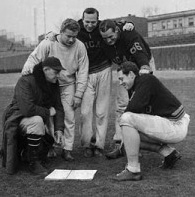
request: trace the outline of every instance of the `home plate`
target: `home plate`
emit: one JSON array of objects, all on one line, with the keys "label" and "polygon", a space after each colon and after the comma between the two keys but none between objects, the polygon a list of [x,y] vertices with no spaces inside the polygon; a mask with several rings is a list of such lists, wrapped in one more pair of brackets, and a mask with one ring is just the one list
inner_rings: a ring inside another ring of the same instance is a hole
[{"label": "home plate", "polygon": [[98,170],[68,170],[56,169],[44,178],[46,179],[44,180],[93,180],[94,176],[97,171]]}]

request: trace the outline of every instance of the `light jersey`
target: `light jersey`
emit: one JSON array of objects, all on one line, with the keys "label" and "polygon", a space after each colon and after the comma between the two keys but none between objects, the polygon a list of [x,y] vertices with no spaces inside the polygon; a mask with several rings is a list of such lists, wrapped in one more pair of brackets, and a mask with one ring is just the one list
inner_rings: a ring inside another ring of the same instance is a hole
[{"label": "light jersey", "polygon": [[77,89],[78,91],[83,93],[86,87],[88,75],[88,71],[89,63],[86,49],[83,43],[77,39],[76,40],[76,41],[72,46],[68,47],[64,45],[57,41],[43,40],[30,55],[27,61],[24,66],[30,67],[35,65],[49,56],[53,56],[59,59],[62,65],[65,70],[60,71],[59,84],[62,85],[66,85],[70,84],[75,83],[76,79],[76,72],[77,74]]}]

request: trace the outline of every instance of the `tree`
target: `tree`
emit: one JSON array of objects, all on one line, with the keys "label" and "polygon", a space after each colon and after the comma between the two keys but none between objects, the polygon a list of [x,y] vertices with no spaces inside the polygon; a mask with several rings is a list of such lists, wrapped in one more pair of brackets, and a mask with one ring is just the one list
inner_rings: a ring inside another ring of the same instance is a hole
[{"label": "tree", "polygon": [[154,15],[158,15],[160,12],[160,10],[158,6],[155,6],[151,7],[153,6],[149,6],[147,7],[143,7],[142,10],[143,16],[146,17]]}]

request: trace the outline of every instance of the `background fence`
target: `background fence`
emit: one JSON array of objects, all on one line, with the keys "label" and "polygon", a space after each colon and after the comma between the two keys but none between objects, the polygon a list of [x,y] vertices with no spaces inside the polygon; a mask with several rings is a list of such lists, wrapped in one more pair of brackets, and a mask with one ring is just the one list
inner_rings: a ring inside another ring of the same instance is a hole
[{"label": "background fence", "polygon": [[181,45],[164,46],[158,47],[151,47],[152,52],[155,60],[156,68],[158,70],[165,70],[169,69],[180,70],[194,70],[195,68],[195,44],[185,44]]},{"label": "background fence", "polygon": [[[177,70],[195,70],[195,44],[185,44],[183,45],[162,46],[160,47],[151,47],[152,52],[155,60],[156,68],[158,70],[166,70],[170,69]],[[22,52],[16,52],[12,53],[4,52],[5,54],[4,55],[0,55],[0,73],[13,72],[20,72],[31,51],[24,51]]]},{"label": "background fence", "polygon": [[8,56],[0,57],[0,73],[4,73],[17,72],[21,72],[22,68],[23,68],[24,64],[28,57],[30,53],[29,51],[27,52],[21,53]]}]

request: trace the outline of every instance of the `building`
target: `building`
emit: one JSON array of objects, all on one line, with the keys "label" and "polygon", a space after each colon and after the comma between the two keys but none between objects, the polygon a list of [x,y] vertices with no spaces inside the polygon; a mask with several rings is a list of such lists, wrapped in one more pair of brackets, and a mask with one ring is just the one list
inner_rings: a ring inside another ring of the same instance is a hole
[{"label": "building", "polygon": [[195,33],[195,9],[193,10],[183,11],[158,15],[149,16],[147,21],[148,25],[148,37],[152,37],[157,36],[155,37],[163,36],[167,36],[185,34],[191,34]]}]

